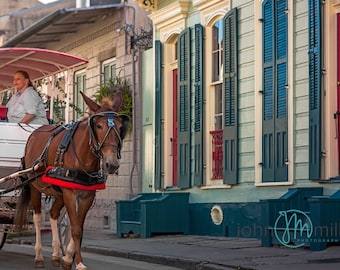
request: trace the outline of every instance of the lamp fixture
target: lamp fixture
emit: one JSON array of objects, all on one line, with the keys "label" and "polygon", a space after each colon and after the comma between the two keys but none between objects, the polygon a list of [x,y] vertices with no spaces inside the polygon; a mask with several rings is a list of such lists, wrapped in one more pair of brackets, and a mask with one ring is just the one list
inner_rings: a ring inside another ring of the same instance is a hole
[{"label": "lamp fixture", "polygon": [[122,31],[130,32],[131,31],[134,29],[134,26],[130,24],[125,24],[122,26],[117,29],[116,28],[117,33],[120,33]]}]

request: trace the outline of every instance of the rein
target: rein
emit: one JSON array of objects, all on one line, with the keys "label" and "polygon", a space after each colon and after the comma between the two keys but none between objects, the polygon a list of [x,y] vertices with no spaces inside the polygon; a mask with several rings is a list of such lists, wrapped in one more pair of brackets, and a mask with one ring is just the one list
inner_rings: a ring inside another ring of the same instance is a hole
[{"label": "rein", "polygon": [[[25,186],[29,183],[35,180],[39,177],[43,175],[44,173],[45,172],[41,172],[39,173],[38,173],[31,178],[27,179],[26,179],[20,183],[15,185],[11,188],[4,190],[0,191],[0,196],[1,196],[8,193],[19,189]],[[21,180],[23,180],[22,176],[21,178],[20,176]]]}]

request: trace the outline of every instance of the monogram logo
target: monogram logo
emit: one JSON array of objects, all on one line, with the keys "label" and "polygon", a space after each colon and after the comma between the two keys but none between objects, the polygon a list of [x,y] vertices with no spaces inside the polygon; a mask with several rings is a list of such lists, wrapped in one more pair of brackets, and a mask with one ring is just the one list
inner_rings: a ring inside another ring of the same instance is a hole
[{"label": "monogram logo", "polygon": [[292,210],[280,211],[275,223],[274,228],[274,233],[278,241],[283,245],[290,248],[297,248],[305,245],[305,241],[301,241],[302,238],[310,238],[313,233],[313,225],[311,220],[307,214],[299,210],[291,209]]}]

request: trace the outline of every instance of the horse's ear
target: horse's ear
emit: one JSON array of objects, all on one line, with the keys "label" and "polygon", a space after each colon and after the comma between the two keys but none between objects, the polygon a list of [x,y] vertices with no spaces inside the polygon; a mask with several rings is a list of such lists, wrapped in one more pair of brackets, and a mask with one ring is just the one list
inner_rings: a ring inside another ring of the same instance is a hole
[{"label": "horse's ear", "polygon": [[88,97],[81,91],[80,92],[80,93],[82,96],[90,111],[90,115],[92,113],[98,112],[97,111],[102,107],[99,105]]},{"label": "horse's ear", "polygon": [[113,103],[112,107],[113,111],[118,112],[121,106],[122,106],[123,100],[122,92],[121,91],[117,91],[113,98]]}]

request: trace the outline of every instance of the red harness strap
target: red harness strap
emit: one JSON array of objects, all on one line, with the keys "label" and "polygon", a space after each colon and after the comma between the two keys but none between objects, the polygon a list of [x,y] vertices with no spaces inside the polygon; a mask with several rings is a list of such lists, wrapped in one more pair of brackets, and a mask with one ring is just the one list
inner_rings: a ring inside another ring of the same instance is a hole
[{"label": "red harness strap", "polygon": [[[79,183],[71,182],[73,181],[68,181],[61,179],[53,177],[47,176],[45,172],[42,177],[43,182],[61,187],[65,188],[81,190],[98,190],[105,189],[106,187],[105,182],[93,184],[91,185],[83,185]],[[46,172],[52,168],[54,167],[50,166],[48,168],[47,166]]]}]

